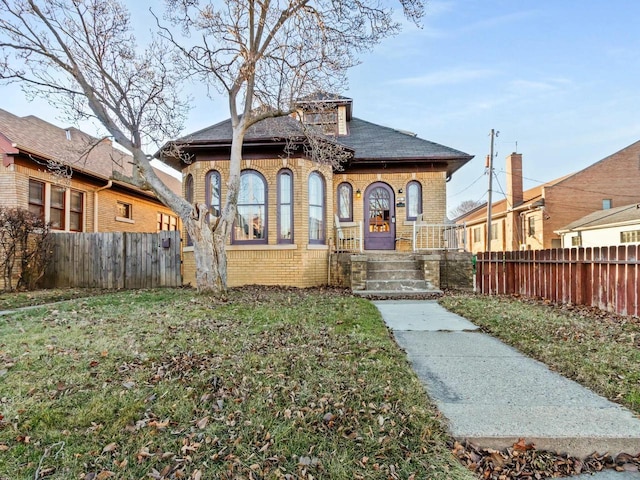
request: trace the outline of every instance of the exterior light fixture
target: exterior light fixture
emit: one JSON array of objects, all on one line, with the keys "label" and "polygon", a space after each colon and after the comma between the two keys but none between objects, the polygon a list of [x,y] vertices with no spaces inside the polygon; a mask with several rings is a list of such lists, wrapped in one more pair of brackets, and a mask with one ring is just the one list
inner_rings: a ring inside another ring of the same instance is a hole
[{"label": "exterior light fixture", "polygon": [[358,188],[356,191],[355,196],[356,194],[356,198],[361,198],[361,190]]},{"label": "exterior light fixture", "polygon": [[402,194],[403,192],[403,188],[399,188],[398,191],[399,194]]}]

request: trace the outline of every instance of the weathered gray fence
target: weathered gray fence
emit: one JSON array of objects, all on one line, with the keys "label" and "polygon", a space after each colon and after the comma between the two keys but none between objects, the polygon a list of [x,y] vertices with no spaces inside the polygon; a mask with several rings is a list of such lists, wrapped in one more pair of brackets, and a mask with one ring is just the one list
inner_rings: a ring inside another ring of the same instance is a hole
[{"label": "weathered gray fence", "polygon": [[67,287],[86,288],[126,289],[182,286],[180,246],[180,231],[163,231],[156,233],[125,233],[121,232],[101,233],[57,233],[52,235],[53,246],[51,256],[42,283],[45,288],[63,288]]}]

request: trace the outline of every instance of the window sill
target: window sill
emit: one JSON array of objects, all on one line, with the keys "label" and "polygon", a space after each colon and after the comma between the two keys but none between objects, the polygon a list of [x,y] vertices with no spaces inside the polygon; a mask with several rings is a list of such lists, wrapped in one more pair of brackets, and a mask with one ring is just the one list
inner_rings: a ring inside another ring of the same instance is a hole
[{"label": "window sill", "polygon": [[116,221],[126,223],[133,224],[136,222],[132,219],[116,216],[115,219]]},{"label": "window sill", "polygon": [[328,250],[328,245],[324,244],[308,244],[307,246],[307,250]]},{"label": "window sill", "polygon": [[241,245],[227,245],[226,248],[227,251],[248,251],[255,250],[253,251],[261,250],[265,251],[270,250],[295,250],[298,248],[296,244],[278,244],[274,245],[262,244],[257,244],[253,245],[249,244],[243,244]]}]

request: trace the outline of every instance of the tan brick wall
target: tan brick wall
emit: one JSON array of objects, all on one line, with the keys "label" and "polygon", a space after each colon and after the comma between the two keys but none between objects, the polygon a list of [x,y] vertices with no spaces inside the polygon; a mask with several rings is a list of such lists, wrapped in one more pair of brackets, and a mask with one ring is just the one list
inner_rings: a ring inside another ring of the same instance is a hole
[{"label": "tan brick wall", "polygon": [[[144,233],[157,232],[157,213],[165,213],[178,217],[170,209],[156,202],[142,198],[134,198],[121,191],[109,189],[98,192],[98,225],[99,231],[120,231]],[[132,205],[132,222],[117,216],[117,204],[119,201]]]},{"label": "tan brick wall", "polygon": [[[364,192],[373,183],[382,182],[387,184],[393,189],[396,203],[399,196],[407,198],[407,186],[410,181],[418,181],[422,187],[422,208],[424,221],[435,224],[443,224],[446,216],[446,174],[442,172],[398,172],[396,173],[338,173],[334,175],[333,196],[335,203],[337,196],[337,188],[340,183],[346,182],[351,184],[354,194],[353,214],[355,222],[364,222]],[[412,249],[413,222],[406,219],[406,207],[394,207],[396,219],[396,250],[401,251],[407,251]],[[355,198],[355,192],[359,189],[362,193],[361,199]],[[399,189],[403,189],[403,193],[398,193]]]},{"label": "tan brick wall", "polygon": [[[59,178],[43,168],[35,169],[21,163],[17,163],[6,167],[2,167],[0,178],[0,199],[3,205],[19,206],[24,208],[28,208],[28,187],[30,178],[39,180],[50,185],[58,185],[84,192],[84,231],[89,232],[96,231],[94,223],[95,218],[94,214],[95,196],[98,195],[98,231],[153,232],[157,230],[157,212],[175,215],[171,210],[160,203],[151,199],[128,193],[122,188],[114,187],[107,189],[101,189],[107,182],[101,183],[85,181],[78,176],[73,176],[69,179]],[[116,221],[116,206],[118,200],[131,204],[133,208],[133,222]]]},{"label": "tan brick wall", "polygon": [[[182,261],[183,285],[187,286],[190,285],[194,288],[196,286],[195,267],[195,260],[193,251],[193,247],[187,247],[183,249],[182,257]],[[185,243],[183,239],[183,247],[185,247]],[[184,231],[182,237],[185,238]]]},{"label": "tan brick wall", "polygon": [[16,173],[14,164],[7,167],[2,166],[0,162],[0,205],[8,207],[16,207],[20,204],[19,197],[25,197],[26,193],[24,192],[18,192],[20,183],[24,183],[19,180],[20,174]]},{"label": "tan brick wall", "polygon": [[[284,285],[304,287],[327,284],[329,247],[333,242],[333,222],[338,183],[346,181],[352,184],[354,195],[354,221],[363,221],[364,211],[363,196],[359,199],[355,198],[356,189],[363,191],[373,183],[382,181],[391,186],[397,196],[406,196],[407,183],[417,180],[422,185],[423,215],[425,220],[432,223],[443,223],[446,215],[446,178],[444,172],[405,172],[387,173],[333,174],[330,168],[318,166],[307,159],[285,159],[243,160],[242,169],[252,169],[262,173],[268,185],[268,245],[250,246],[228,244],[228,285],[233,286],[249,284]],[[308,176],[314,170],[320,171],[326,181],[326,208],[327,246],[308,246]],[[277,174],[282,168],[287,168],[293,172],[294,191],[294,246],[277,245]],[[219,171],[222,180],[221,195],[224,204],[229,162],[224,160],[210,160],[204,155],[183,170],[183,181],[189,173],[194,176],[194,201],[198,203],[205,202],[205,177],[210,170]],[[397,242],[398,250],[410,250],[414,222],[406,221],[406,207],[398,207],[396,211],[396,236],[406,240]],[[195,285],[195,264],[192,251],[187,248],[184,257],[184,282]],[[404,193],[397,193],[401,187]]]},{"label": "tan brick wall", "polygon": [[[334,204],[332,179],[333,175],[329,167],[318,165],[306,159],[291,158],[283,159],[243,160],[241,168],[254,170],[263,175],[267,183],[267,233],[268,245],[232,245],[228,240],[228,286],[235,286],[253,284],[298,286],[303,287],[327,284],[328,269],[329,237],[326,245],[309,245],[308,224],[308,178],[312,171],[319,171],[325,180],[326,200],[325,221],[328,227],[327,232],[331,232]],[[277,174],[284,168],[289,169],[293,175],[294,205],[293,209],[294,245],[277,245]],[[217,170],[222,177],[221,196],[223,204],[227,193],[226,181],[229,170],[229,162],[199,157],[197,162],[193,163],[183,171],[183,180],[190,173],[194,178],[194,202],[205,203],[205,181],[207,173],[211,170]],[[195,286],[195,263],[192,250],[185,251],[183,268],[185,283],[189,282]]]}]

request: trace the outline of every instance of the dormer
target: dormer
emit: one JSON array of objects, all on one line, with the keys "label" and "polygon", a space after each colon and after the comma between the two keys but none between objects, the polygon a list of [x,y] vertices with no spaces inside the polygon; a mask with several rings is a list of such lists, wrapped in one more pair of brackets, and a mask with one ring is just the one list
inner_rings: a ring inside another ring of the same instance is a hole
[{"label": "dormer", "polygon": [[307,97],[297,102],[298,113],[304,123],[310,125],[314,125],[324,134],[328,136],[345,136],[349,134],[348,126],[352,113],[352,99],[331,94],[318,93]]}]

